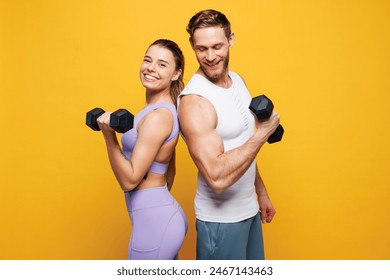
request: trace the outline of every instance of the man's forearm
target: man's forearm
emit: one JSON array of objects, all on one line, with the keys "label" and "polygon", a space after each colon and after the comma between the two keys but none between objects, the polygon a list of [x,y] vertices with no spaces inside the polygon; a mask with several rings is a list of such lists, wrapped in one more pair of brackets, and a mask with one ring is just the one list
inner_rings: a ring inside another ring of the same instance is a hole
[{"label": "man's forearm", "polygon": [[266,139],[261,137],[261,135],[255,134],[245,144],[241,146],[219,155],[216,160],[215,165],[210,167],[205,178],[210,187],[217,193],[221,193],[241,178],[251,165],[259,151],[266,141]]},{"label": "man's forearm", "polygon": [[267,191],[265,187],[265,185],[259,172],[259,170],[257,164],[256,165],[256,170],[255,185],[255,189],[258,196],[261,196],[268,195]]}]

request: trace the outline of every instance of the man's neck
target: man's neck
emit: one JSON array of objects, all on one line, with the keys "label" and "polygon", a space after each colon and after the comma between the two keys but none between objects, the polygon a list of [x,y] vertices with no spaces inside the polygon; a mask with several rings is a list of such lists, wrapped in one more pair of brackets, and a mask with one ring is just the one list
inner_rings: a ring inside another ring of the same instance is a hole
[{"label": "man's neck", "polygon": [[229,75],[229,73],[228,68],[226,71],[222,76],[214,79],[208,76],[203,72],[201,68],[199,68],[196,73],[204,77],[214,84],[219,87],[225,88],[226,89],[231,87],[232,83],[232,81]]}]

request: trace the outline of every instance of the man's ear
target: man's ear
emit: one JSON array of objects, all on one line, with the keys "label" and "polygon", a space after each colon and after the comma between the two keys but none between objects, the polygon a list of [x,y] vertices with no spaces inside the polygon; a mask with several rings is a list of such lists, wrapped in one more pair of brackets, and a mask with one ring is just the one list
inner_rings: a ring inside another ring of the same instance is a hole
[{"label": "man's ear", "polygon": [[234,44],[234,40],[235,34],[233,33],[232,32],[228,39],[229,45],[231,48]]}]

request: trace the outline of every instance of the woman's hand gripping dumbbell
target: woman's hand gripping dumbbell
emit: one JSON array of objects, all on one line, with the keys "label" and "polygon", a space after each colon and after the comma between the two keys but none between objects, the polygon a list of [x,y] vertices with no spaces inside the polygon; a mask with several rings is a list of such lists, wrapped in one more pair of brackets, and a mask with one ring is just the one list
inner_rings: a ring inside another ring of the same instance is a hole
[{"label": "woman's hand gripping dumbbell", "polygon": [[[133,128],[134,116],[130,112],[125,109],[119,109],[110,114],[110,127],[116,131],[120,133],[124,133],[129,130]],[[98,126],[97,120],[105,111],[100,108],[96,108],[86,113],[86,125],[92,129],[96,131],[100,131],[99,124]]]}]

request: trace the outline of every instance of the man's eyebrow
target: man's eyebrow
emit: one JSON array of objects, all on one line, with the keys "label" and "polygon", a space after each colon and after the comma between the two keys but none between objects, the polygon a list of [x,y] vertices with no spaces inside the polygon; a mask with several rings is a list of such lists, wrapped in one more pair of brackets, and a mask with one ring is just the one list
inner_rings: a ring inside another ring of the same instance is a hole
[{"label": "man's eyebrow", "polygon": [[208,47],[209,46],[201,45],[202,44],[196,45],[195,43],[194,47],[197,48],[207,48],[211,47],[211,48],[225,44],[223,42],[219,42],[217,43],[216,43]]}]

